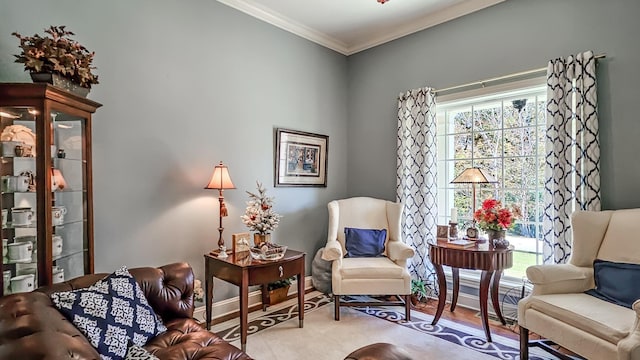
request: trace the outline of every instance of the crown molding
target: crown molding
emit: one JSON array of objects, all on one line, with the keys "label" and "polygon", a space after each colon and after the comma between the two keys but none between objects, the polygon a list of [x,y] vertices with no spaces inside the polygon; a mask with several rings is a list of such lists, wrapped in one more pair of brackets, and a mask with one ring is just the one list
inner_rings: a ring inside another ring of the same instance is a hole
[{"label": "crown molding", "polygon": [[218,0],[219,2],[236,9],[256,18],[287,31],[306,39],[328,48],[343,54],[347,55],[348,47],[346,43],[297,22],[281,14],[264,7],[252,0]]},{"label": "crown molding", "polygon": [[505,1],[507,0],[472,0],[474,1],[463,2],[417,19],[402,26],[389,33],[382,33],[375,36],[369,41],[359,44],[355,44],[348,48],[346,55],[351,55],[356,53],[397,39],[414,33],[455,19],[483,9]]},{"label": "crown molding", "polygon": [[219,2],[291,33],[348,56],[359,52],[434,26],[491,6],[507,0],[476,0],[463,2],[420,18],[395,29],[391,32],[386,31],[373,36],[370,40],[356,44],[348,44],[324,33],[311,28],[263,6],[254,0],[218,0]]}]

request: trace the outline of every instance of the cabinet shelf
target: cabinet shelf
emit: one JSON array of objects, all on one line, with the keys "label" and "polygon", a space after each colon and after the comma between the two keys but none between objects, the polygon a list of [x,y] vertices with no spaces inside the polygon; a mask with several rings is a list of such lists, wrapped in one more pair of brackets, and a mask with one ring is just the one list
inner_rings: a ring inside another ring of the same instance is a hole
[{"label": "cabinet shelf", "polygon": [[[3,178],[0,190],[0,204],[6,223],[2,227],[2,238],[7,240],[7,246],[26,237],[33,237],[33,254],[31,259],[23,261],[13,261],[5,257],[1,258],[2,269],[13,276],[26,271],[34,272],[38,286],[51,285],[54,279],[53,268],[58,275],[62,269],[66,279],[93,273],[94,269],[92,187],[91,131],[92,115],[101,104],[73,95],[62,89],[46,84],[14,83],[0,83],[0,132],[4,140],[0,144],[0,174]],[[22,144],[25,153],[34,156],[16,156],[15,148]],[[27,189],[20,175],[29,175],[29,191],[14,191]],[[30,208],[34,213],[12,212],[11,208]],[[5,287],[4,275],[0,282],[0,295],[2,297]],[[61,250],[60,255],[52,256],[52,250]],[[12,225],[30,221],[31,225]],[[52,225],[54,221],[61,221],[61,225]],[[64,157],[57,156],[64,151]]]}]

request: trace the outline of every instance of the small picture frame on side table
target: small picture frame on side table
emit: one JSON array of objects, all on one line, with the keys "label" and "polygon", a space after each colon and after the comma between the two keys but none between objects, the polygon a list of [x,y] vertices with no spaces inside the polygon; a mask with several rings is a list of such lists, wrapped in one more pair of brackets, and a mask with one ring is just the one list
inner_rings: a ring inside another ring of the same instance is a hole
[{"label": "small picture frame on side table", "polygon": [[437,225],[437,238],[447,240],[449,236],[449,226],[447,225]]},{"label": "small picture frame on side table", "polygon": [[234,254],[245,253],[245,251],[248,255],[250,248],[251,233],[247,232],[242,233],[232,234],[232,248]]}]

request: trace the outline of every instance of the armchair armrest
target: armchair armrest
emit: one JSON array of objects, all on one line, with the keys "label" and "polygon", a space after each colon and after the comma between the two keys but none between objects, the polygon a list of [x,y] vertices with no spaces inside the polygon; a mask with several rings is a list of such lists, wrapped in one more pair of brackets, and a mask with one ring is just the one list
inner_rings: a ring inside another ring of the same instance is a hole
[{"label": "armchair armrest", "polygon": [[629,335],[625,338],[619,341],[617,345],[618,353],[618,359],[631,360],[640,358],[640,300],[636,300],[633,304],[632,307],[635,312],[635,316],[636,316],[634,324],[630,330]]},{"label": "armchair armrest", "polygon": [[593,268],[580,267],[569,264],[552,264],[550,265],[537,265],[528,267],[526,271],[527,277],[534,285],[532,295],[571,293],[581,293],[594,287],[593,272]]},{"label": "armchair armrest", "polygon": [[331,240],[333,241],[328,241],[322,253],[322,259],[326,261],[332,261],[344,258],[343,257],[343,253],[341,244],[335,240]]},{"label": "armchair armrest", "polygon": [[396,262],[402,260],[406,260],[413,257],[415,253],[414,249],[408,245],[400,241],[389,241],[387,244],[387,256],[392,260]]}]

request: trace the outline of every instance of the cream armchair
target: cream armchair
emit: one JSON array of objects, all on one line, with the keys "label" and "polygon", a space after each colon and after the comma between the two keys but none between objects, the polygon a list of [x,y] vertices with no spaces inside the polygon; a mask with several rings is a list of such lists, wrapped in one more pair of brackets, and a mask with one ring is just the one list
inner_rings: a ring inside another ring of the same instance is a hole
[{"label": "cream armchair", "polygon": [[[347,199],[332,201],[328,204],[329,216],[328,239],[322,255],[323,260],[332,261],[332,291],[334,296],[335,320],[340,320],[340,306],[393,305],[400,305],[405,307],[405,318],[410,321],[410,308],[411,280],[407,267],[407,259],[414,257],[414,250],[402,242],[400,226],[403,208],[402,204],[368,197],[356,197]],[[346,252],[345,241],[345,227],[364,229],[386,229],[387,234],[384,249],[383,256],[373,257],[345,257]],[[397,295],[401,297],[402,301],[389,301],[381,303],[355,302],[340,302],[341,295]]]},{"label": "cream armchair", "polygon": [[[630,308],[614,304],[584,293],[584,291],[594,288],[594,260],[597,259],[620,263],[640,264],[640,246],[638,242],[640,234],[640,209],[595,212],[579,211],[572,215],[573,245],[569,263],[565,264],[532,266],[527,269],[527,276],[534,286],[531,294],[518,303],[518,321],[520,328],[520,355],[523,360],[528,359],[529,331],[532,331],[588,359],[603,360],[640,360],[640,300],[636,300]],[[628,287],[637,287],[639,283],[631,283]]]}]

